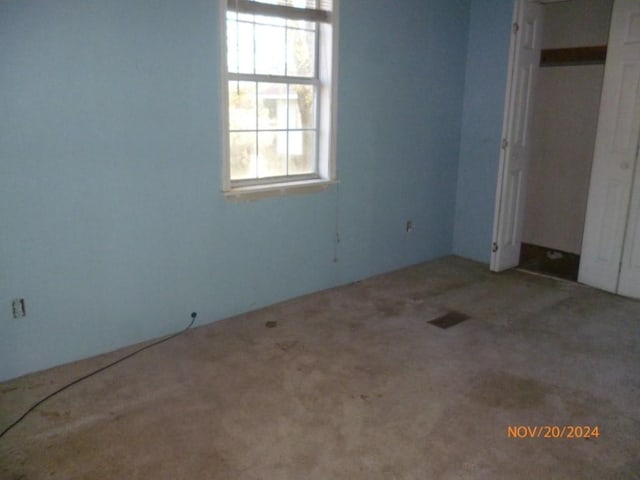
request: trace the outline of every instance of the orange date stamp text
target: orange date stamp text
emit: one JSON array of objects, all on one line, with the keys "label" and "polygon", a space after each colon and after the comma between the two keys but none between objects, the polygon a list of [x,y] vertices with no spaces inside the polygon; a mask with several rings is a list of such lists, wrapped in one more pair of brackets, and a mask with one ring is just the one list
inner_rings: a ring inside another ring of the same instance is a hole
[{"label": "orange date stamp text", "polygon": [[509,425],[507,428],[507,437],[516,439],[535,438],[556,439],[560,438],[573,439],[581,439],[598,438],[600,434],[599,426],[579,425]]}]

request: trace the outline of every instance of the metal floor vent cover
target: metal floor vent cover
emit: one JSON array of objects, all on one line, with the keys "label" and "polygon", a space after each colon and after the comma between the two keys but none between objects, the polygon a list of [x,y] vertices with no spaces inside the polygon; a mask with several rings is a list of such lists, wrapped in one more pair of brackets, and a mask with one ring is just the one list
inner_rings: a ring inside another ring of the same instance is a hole
[{"label": "metal floor vent cover", "polygon": [[471,318],[471,317],[463,313],[455,311],[450,311],[440,316],[427,322],[431,324],[443,329],[447,329],[460,323]]}]

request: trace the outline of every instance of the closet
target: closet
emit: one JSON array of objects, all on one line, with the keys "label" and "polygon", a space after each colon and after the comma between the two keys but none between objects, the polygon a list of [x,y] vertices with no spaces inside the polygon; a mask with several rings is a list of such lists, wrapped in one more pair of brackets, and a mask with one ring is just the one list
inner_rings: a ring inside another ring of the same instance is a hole
[{"label": "closet", "polygon": [[640,172],[638,166],[638,159],[640,127],[640,0],[615,0],[612,17],[611,28],[590,186],[580,266],[579,281],[618,294],[640,298]]},{"label": "closet", "polygon": [[531,155],[528,172],[520,267],[572,280],[577,280],[598,118],[613,0],[569,0],[544,5],[544,25],[535,102],[531,130]]},{"label": "closet", "polygon": [[[515,0],[514,25],[497,190],[491,263],[491,271],[501,271],[518,265],[523,242],[546,247],[554,257],[568,253],[576,257],[580,282],[618,294],[640,298],[640,169],[638,162],[640,127],[640,0],[539,0]],[[574,29],[572,35],[588,36],[598,32],[607,42],[592,38],[586,44],[546,46],[553,28],[543,37],[542,22],[555,23],[562,41],[571,38],[572,20],[584,23],[588,18],[606,20],[600,24]],[[549,90],[540,97],[539,86],[545,87],[545,75]],[[541,128],[547,139],[535,142]],[[593,14],[593,9],[605,9],[606,13]],[[558,17],[559,12],[571,12],[564,18]],[[532,62],[533,58],[541,59],[543,64]],[[610,31],[602,36],[602,28]]]}]

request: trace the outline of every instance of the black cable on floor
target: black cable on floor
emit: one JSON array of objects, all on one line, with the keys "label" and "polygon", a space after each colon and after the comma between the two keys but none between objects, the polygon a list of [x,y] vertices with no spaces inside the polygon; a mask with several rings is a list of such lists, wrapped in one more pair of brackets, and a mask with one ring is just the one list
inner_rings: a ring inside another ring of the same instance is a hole
[{"label": "black cable on floor", "polygon": [[132,357],[145,350],[165,342],[182,334],[189,330],[193,325],[198,314],[194,311],[191,315],[191,321],[188,326],[184,329],[136,350],[112,362],[89,373],[61,387],[43,398],[33,405],[22,415],[0,433],[0,439],[21,422],[33,411],[48,400],[74,385],[75,385],[123,361]]}]

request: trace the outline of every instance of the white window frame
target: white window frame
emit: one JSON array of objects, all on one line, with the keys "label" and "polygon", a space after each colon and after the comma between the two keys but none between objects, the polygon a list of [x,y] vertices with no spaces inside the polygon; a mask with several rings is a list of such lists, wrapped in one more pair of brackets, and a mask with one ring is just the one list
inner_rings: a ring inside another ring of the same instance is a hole
[{"label": "white window frame", "polygon": [[[229,117],[229,77],[227,57],[227,11],[232,5],[233,0],[219,0],[220,61],[221,87],[222,166],[223,194],[230,199],[250,200],[275,196],[316,192],[325,190],[330,185],[336,182],[336,155],[337,92],[338,64],[339,0],[334,0],[330,23],[318,22],[319,36],[317,47],[318,88],[317,107],[317,175],[297,176],[244,180],[230,180]],[[269,76],[261,75],[242,75],[247,78],[253,77],[262,81]]]}]

